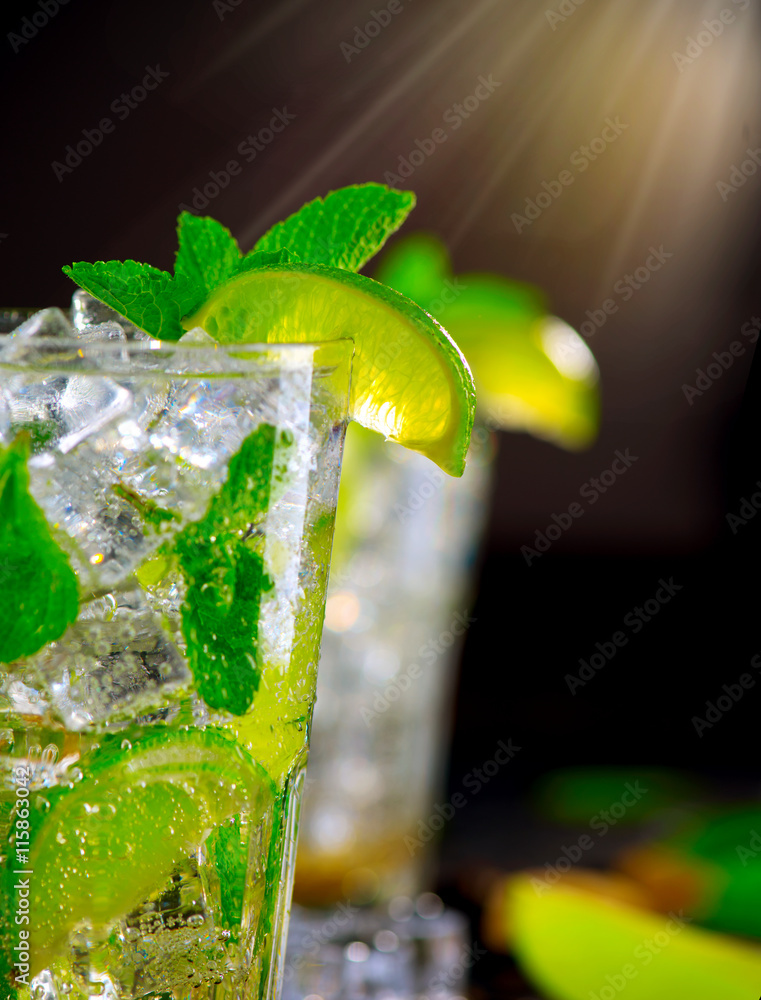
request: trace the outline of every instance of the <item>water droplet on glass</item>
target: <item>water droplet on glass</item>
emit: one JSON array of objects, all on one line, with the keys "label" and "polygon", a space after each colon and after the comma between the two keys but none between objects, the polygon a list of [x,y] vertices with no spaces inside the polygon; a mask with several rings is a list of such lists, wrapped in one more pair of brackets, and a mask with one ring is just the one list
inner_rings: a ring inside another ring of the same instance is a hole
[{"label": "water droplet on glass", "polygon": [[124,739],[121,743],[121,749],[126,750],[131,750],[132,748],[132,744],[128,739]]}]

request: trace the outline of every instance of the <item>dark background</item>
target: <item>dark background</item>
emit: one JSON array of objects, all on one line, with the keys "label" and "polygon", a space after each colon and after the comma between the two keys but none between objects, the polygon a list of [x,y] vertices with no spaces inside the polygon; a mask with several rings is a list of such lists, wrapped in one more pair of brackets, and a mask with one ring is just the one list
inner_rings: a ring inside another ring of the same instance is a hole
[{"label": "dark background", "polygon": [[[511,811],[539,774],[567,764],[669,765],[701,772],[722,787],[758,790],[757,724],[761,685],[700,739],[691,722],[759,653],[755,520],[733,534],[725,518],[758,488],[759,376],[751,374],[752,346],[691,406],[682,390],[761,313],[761,170],[733,193],[716,187],[761,144],[758,5],[680,0],[587,0],[563,20],[546,17],[561,3],[494,0],[399,0],[402,9],[361,49],[354,36],[385,4],[368,0],[227,0],[69,0],[43,24],[40,2],[2,6],[2,207],[0,211],[0,300],[9,305],[66,305],[72,286],[59,270],[66,261],[132,257],[171,269],[177,208],[235,158],[242,169],[204,209],[229,225],[243,247],[306,200],[347,183],[380,180],[443,122],[446,110],[475,91],[480,75],[496,81],[493,92],[403,184],[417,191],[418,206],[404,229],[434,230],[450,247],[456,273],[487,269],[536,283],[546,289],[555,311],[578,329],[611,296],[620,309],[587,339],[602,369],[603,418],[599,440],[587,453],[568,453],[526,436],[503,434],[475,616],[464,650],[449,785],[493,755],[498,740],[512,738],[523,751],[451,826],[443,854],[445,874],[473,856],[505,865],[517,837]],[[638,456],[632,468],[531,567],[519,551],[576,499],[583,484],[609,467],[617,448]],[[624,616],[671,578],[684,588],[584,687],[571,694],[564,678],[622,627]],[[518,232],[512,218],[569,164],[572,154],[600,134],[608,117],[628,127],[533,224]],[[730,6],[737,20],[689,64],[675,62],[702,24]],[[672,256],[627,303],[612,289],[660,246]],[[296,118],[248,163],[237,146],[284,108]],[[110,108],[157,64],[169,76],[123,119]],[[66,173],[54,165],[107,115],[115,129]],[[25,18],[37,16],[37,34],[19,42]]]}]

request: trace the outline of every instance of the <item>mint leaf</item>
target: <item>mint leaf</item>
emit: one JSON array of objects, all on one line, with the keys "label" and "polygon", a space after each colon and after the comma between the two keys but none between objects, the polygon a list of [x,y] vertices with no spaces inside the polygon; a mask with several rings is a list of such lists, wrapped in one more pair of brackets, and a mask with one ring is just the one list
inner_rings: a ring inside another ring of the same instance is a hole
[{"label": "mint leaf", "polygon": [[299,256],[295,253],[285,249],[281,249],[276,251],[251,251],[244,257],[240,261],[236,269],[236,274],[268,266],[282,264],[296,264],[301,262]]},{"label": "mint leaf", "polygon": [[175,274],[186,278],[203,289],[206,297],[217,287],[233,275],[240,261],[241,255],[237,242],[226,227],[211,217],[199,217],[183,211],[178,218],[177,230],[179,246],[176,256]]},{"label": "mint leaf", "polygon": [[177,341],[185,333],[180,320],[198,307],[206,296],[205,288],[193,279],[181,274],[175,277],[149,265],[127,260],[90,263],[80,262],[64,267],[63,271],[88,292],[114,309],[137,326],[159,340]]},{"label": "mint leaf", "polygon": [[259,685],[258,628],[261,595],[272,587],[273,583],[264,570],[261,533],[256,528],[264,519],[268,507],[275,449],[275,428],[265,424],[248,436],[229,464],[228,477],[201,520],[190,524],[175,538],[175,551],[187,585],[186,597],[182,610],[182,630],[187,646],[187,656],[199,693],[210,708],[224,710],[239,716],[250,708]]},{"label": "mint leaf", "polygon": [[8,448],[0,449],[0,571],[2,578],[0,605],[0,662],[8,663],[37,652],[47,643],[58,639],[76,618],[78,611],[77,579],[66,555],[53,538],[44,515],[29,493],[29,475],[27,466],[30,444],[23,434]]},{"label": "mint leaf", "polygon": [[415,204],[415,195],[411,192],[398,191],[376,183],[346,187],[330,193],[324,199],[316,198],[287,219],[271,228],[254,246],[254,251],[269,251],[283,248],[296,252],[305,263],[319,263],[355,271],[360,269],[382,246],[388,237],[400,227]]},{"label": "mint leaf", "polygon": [[231,940],[238,941],[243,909],[243,902],[248,872],[247,831],[241,829],[240,816],[235,816],[232,820],[217,827],[206,842],[206,848],[212,860],[219,880],[220,892],[221,926],[230,932]]}]

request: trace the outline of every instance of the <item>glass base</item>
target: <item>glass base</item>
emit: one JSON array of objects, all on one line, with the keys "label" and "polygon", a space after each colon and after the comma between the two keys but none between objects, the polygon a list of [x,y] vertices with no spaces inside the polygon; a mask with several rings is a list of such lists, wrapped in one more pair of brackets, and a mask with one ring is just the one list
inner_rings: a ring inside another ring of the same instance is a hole
[{"label": "glass base", "polygon": [[358,998],[378,1000],[427,1000],[455,1000],[464,996],[468,969],[474,961],[466,919],[462,914],[444,908],[440,898],[431,893],[424,893],[414,901],[408,897],[395,897],[388,905],[371,908],[360,908],[344,902],[329,910],[309,910],[295,905],[292,911],[284,975],[283,1000],[354,1000]]}]

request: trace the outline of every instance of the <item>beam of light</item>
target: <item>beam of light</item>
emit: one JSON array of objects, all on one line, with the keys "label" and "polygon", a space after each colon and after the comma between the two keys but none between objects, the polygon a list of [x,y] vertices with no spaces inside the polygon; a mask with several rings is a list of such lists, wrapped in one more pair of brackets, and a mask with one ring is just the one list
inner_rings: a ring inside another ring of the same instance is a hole
[{"label": "beam of light", "polygon": [[601,276],[595,297],[604,297],[608,288],[618,278],[642,212],[651,194],[658,177],[659,170],[672,148],[672,138],[678,114],[690,93],[689,82],[680,76],[671,98],[664,102],[664,111],[656,133],[650,145],[650,151],[637,188],[632,197],[630,205],[619,227],[618,235],[609,253],[607,269]]},{"label": "beam of light", "polygon": [[256,217],[241,233],[240,242],[245,246],[262,233],[269,222],[282,216],[329,166],[351,147],[371,126],[375,125],[388,108],[401,99],[414,84],[428,73],[452,46],[463,41],[463,36],[502,0],[481,0],[478,4],[447,31],[442,40],[417,61],[413,67],[382,94],[365,113],[339,136],[316,162],[285,190],[277,200],[269,205],[267,211]]},{"label": "beam of light", "polygon": [[[658,31],[665,19],[672,11],[673,6],[676,0],[658,0],[645,20],[637,36],[636,41],[623,64],[617,84],[608,91],[601,113],[603,118],[615,111],[625,87],[629,82],[633,73],[638,69],[647,56]],[[629,10],[629,0],[619,0],[618,10]]]},{"label": "beam of light", "polygon": [[[357,83],[343,88],[342,94],[346,101],[350,102],[380,77],[388,76],[391,69],[407,50],[428,47],[431,35],[431,25],[428,20],[421,18],[417,22],[413,22],[411,28],[399,33],[399,37],[384,49],[383,57],[362,67],[364,72],[357,74]],[[461,0],[451,0],[448,8],[440,4],[437,9],[437,14],[442,23],[447,24],[462,6]],[[410,57],[415,60],[418,58],[417,54],[413,51]]]},{"label": "beam of light", "polygon": [[[707,169],[721,148],[729,147],[729,143],[719,143],[717,139],[726,123],[726,110],[742,91],[743,84],[748,83],[747,76],[750,67],[756,64],[757,41],[753,34],[738,31],[731,39],[726,39],[727,55],[725,69],[719,80],[712,78],[707,86],[704,101],[697,102],[702,126],[691,157],[692,170],[686,174],[677,194],[680,206],[687,210],[694,201],[696,193],[703,194]],[[756,72],[755,89],[759,88],[758,72]],[[717,197],[717,208],[722,207]]]},{"label": "beam of light", "polygon": [[[597,292],[597,297],[603,297],[613,282],[619,277],[643,211],[661,174],[661,170],[668,156],[673,153],[675,129],[680,113],[689,97],[694,100],[696,84],[690,72],[676,76],[673,92],[664,102],[662,115],[649,150],[648,156],[637,187],[625,216],[620,225],[618,235],[608,257],[608,267],[601,277]],[[713,127],[709,128],[707,122],[702,131],[705,146],[713,149],[720,124],[721,115],[725,112],[727,105],[725,95],[721,103],[717,100],[714,104],[714,118]],[[710,160],[707,154],[705,158],[691,157],[693,176],[702,178],[705,167]],[[715,0],[706,0],[695,18],[698,24],[715,9]],[[724,90],[729,92],[735,73],[726,73],[724,77]],[[716,81],[710,76],[705,84],[709,89]],[[701,115],[706,105],[701,102]],[[704,67],[696,66],[697,71]]]},{"label": "beam of light", "polygon": [[[506,153],[498,155],[498,163],[485,182],[478,185],[478,195],[473,198],[465,211],[458,211],[461,220],[446,240],[450,250],[454,250],[466,232],[478,216],[508,170],[523,152],[530,140],[552,111],[556,97],[566,85],[564,80],[559,80],[552,91],[545,96],[541,111],[535,111],[517,136],[512,131],[503,138],[504,145],[508,147]],[[545,31],[547,26],[543,15],[515,43],[497,67],[496,73],[505,76],[505,71],[509,69],[515,71],[516,61],[531,53],[529,48],[540,31]]]},{"label": "beam of light", "polygon": [[190,75],[187,82],[176,90],[176,98],[181,99],[191,96],[204,86],[208,81],[235,63],[256,45],[306,6],[312,0],[282,0],[277,6],[247,30],[237,35],[235,41],[224,49],[217,58],[213,60],[200,72]]},{"label": "beam of light", "polygon": [[[510,148],[499,160],[485,182],[478,183],[478,194],[471,201],[446,240],[450,250],[454,250],[477,219],[509,168],[515,163],[532,138],[546,122],[554,109],[555,101],[568,87],[568,79],[561,72],[552,91],[546,95],[541,108],[533,111],[532,118],[517,135],[512,131],[503,143]],[[627,58],[615,87],[605,93],[605,101],[600,114],[601,121],[616,108],[616,103],[632,75],[647,55],[648,47],[675,0],[661,0],[646,20],[636,42]],[[585,44],[587,52],[607,52],[611,38],[620,33],[621,15],[629,11],[628,0],[616,0],[611,5]],[[510,69],[515,70],[515,60],[539,32],[532,29],[508,52],[499,69],[503,74]],[[542,22],[536,22],[535,27],[547,27]],[[591,72],[595,68],[590,59]]]}]

